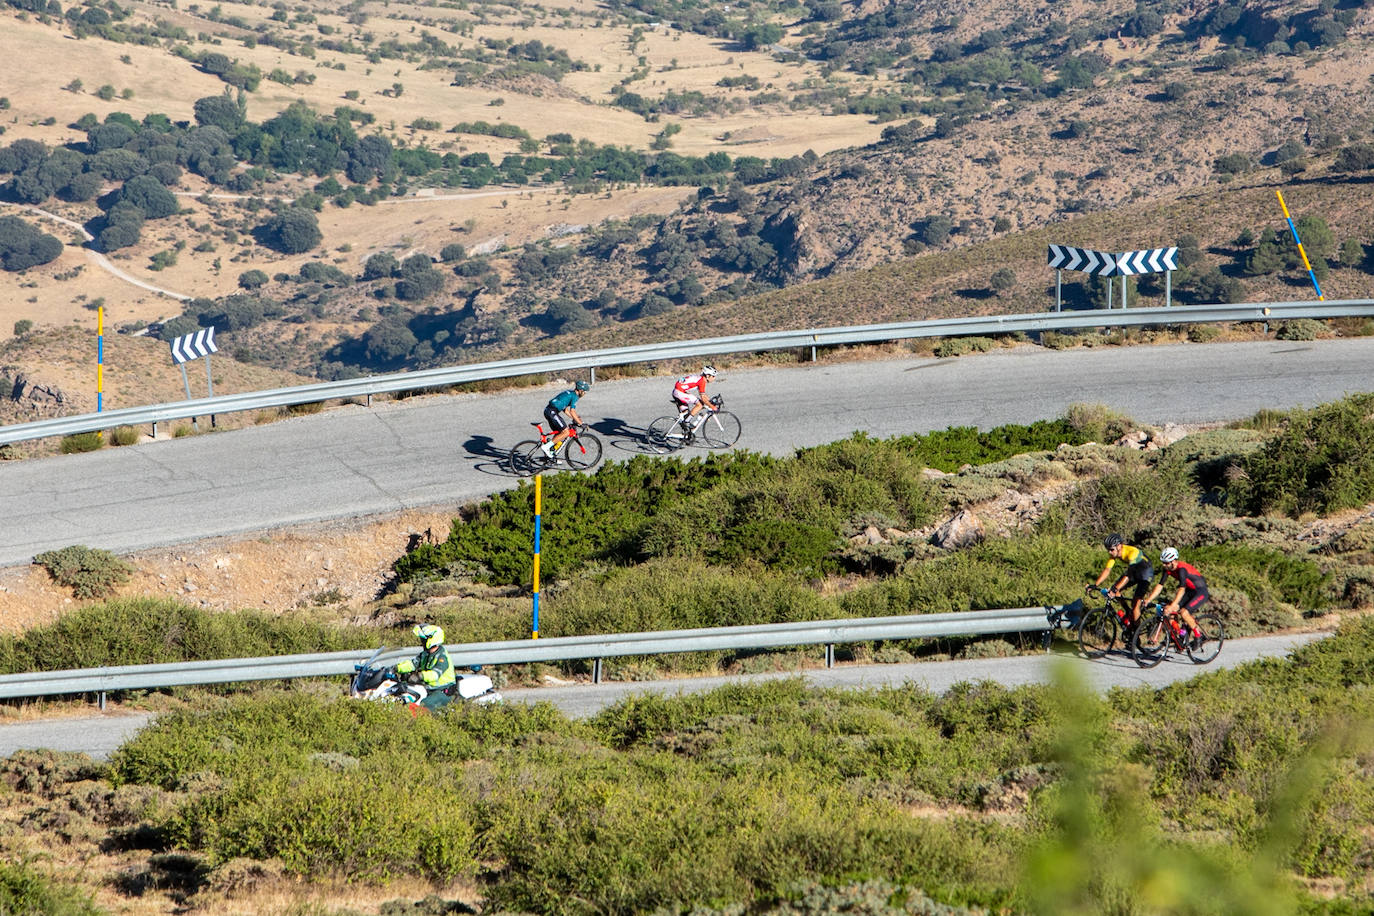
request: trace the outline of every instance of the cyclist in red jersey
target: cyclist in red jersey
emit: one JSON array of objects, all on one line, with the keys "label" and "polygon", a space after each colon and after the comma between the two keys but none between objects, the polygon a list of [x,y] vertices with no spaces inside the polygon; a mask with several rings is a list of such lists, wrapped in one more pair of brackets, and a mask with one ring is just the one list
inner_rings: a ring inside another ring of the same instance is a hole
[{"label": "cyclist in red jersey", "polygon": [[1166,577],[1173,576],[1179,583],[1175,596],[1164,609],[1166,614],[1179,613],[1194,639],[1200,637],[1201,632],[1191,612],[1205,604],[1210,598],[1204,578],[1195,567],[1179,559],[1178,550],[1169,546],[1161,552],[1160,558],[1164,574],[1145,600],[1152,601],[1162,591]]},{"label": "cyclist in red jersey", "polygon": [[678,379],[673,388],[673,398],[678,404],[681,424],[685,427],[689,426],[692,418],[696,416],[702,408],[712,409],[705,397],[707,383],[716,376],[716,369],[708,364],[697,374],[688,375]]}]

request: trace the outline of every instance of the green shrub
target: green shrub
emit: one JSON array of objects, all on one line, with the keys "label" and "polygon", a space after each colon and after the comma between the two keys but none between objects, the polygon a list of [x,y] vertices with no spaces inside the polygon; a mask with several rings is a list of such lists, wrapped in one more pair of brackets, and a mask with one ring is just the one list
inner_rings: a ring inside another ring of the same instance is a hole
[{"label": "green shrub", "polygon": [[[549,598],[540,635],[558,636],[701,628],[826,619],[835,609],[802,583],[767,572],[747,575],[694,562],[650,561],[633,567],[613,570],[575,581]],[[682,656],[682,664],[707,668],[715,659],[698,666],[693,653]]]},{"label": "green shrub", "polygon": [[1187,337],[1189,341],[1196,343],[1205,343],[1217,340],[1221,335],[1221,329],[1213,324],[1192,324],[1187,327]]},{"label": "green shrub", "polygon": [[1045,331],[1040,334],[1040,342],[1042,346],[1055,350],[1060,350],[1074,347],[1083,342],[1083,337],[1079,334],[1050,331]]},{"label": "green shrub", "polygon": [[[174,601],[144,598],[115,600],[86,605],[62,615],[50,625],[32,628],[17,636],[0,636],[0,670],[14,672],[308,653],[373,647],[388,634],[384,632],[326,627],[291,616],[269,615],[261,612],[213,613]],[[392,636],[393,645],[404,641],[397,635]]]},{"label": "green shrub", "polygon": [[75,596],[82,599],[99,598],[111,594],[135,571],[133,566],[106,550],[74,545],[62,549],[41,553],[34,557],[34,563],[46,569],[56,583],[72,589]]},{"label": "green shrub", "polygon": [[60,450],[62,454],[73,454],[93,451],[102,448],[104,443],[102,434],[99,430],[66,436],[61,439]]},{"label": "green shrub", "polygon": [[1315,319],[1301,318],[1282,322],[1275,333],[1276,339],[1301,341],[1313,340],[1330,335],[1328,329],[1324,322]]},{"label": "green shrub", "polygon": [[942,358],[958,356],[971,352],[987,352],[995,346],[996,342],[990,338],[977,336],[967,337],[946,338],[936,345],[933,352],[936,357]]},{"label": "green shrub", "polygon": [[1092,404],[1079,402],[1070,405],[1065,415],[1066,424],[1079,435],[1075,442],[1080,443],[1090,441],[1113,442],[1119,439],[1134,426],[1134,421],[1102,404]]},{"label": "green shrub", "polygon": [[110,440],[112,445],[117,446],[126,446],[136,444],[139,439],[139,433],[137,429],[131,426],[119,426],[110,431]]},{"label": "green shrub", "polygon": [[89,898],[75,889],[62,886],[44,876],[28,862],[0,861],[0,912],[17,916],[98,916],[103,912]]},{"label": "green shrub", "polygon": [[1100,547],[1061,536],[1043,534],[1009,539],[989,539],[976,546],[922,561],[912,561],[896,576],[853,589],[833,599],[841,617],[871,617],[1020,607],[1053,606],[1080,596],[1084,580],[1099,571],[1106,558]]},{"label": "green shrub", "polygon": [[1247,456],[1242,466],[1244,473],[1236,476],[1227,492],[1228,504],[1251,514],[1283,514],[1295,517],[1306,512],[1328,513],[1365,505],[1374,499],[1374,423],[1369,419],[1374,411],[1374,394],[1362,394],[1309,410],[1292,411],[1281,429],[1269,438],[1263,447]]},{"label": "green shrub", "polygon": [[1142,459],[1120,465],[1116,469],[1084,482],[1066,501],[1065,532],[1096,542],[1111,531],[1124,532],[1130,540],[1168,534],[1170,527],[1197,508],[1199,494],[1189,480],[1187,468],[1181,461],[1161,461],[1153,467]]}]

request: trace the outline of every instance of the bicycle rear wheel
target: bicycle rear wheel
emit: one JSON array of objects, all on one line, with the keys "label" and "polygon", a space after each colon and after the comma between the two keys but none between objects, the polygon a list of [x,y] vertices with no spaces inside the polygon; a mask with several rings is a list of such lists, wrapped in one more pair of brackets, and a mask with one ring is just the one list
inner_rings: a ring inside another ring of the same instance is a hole
[{"label": "bicycle rear wheel", "polygon": [[1105,655],[1116,645],[1119,629],[1115,615],[1105,607],[1087,609],[1079,624],[1076,637],[1086,658],[1099,658]]},{"label": "bicycle rear wheel", "polygon": [[1202,634],[1199,639],[1189,644],[1188,654],[1195,664],[1206,664],[1215,659],[1219,653],[1225,637],[1224,627],[1219,617],[1213,614],[1203,614],[1194,617]]},{"label": "bicycle rear wheel", "polygon": [[570,438],[564,442],[561,451],[568,463],[574,470],[583,471],[588,470],[593,467],[601,460],[603,453],[603,447],[601,442],[595,435],[588,433],[583,433],[574,438]]},{"label": "bicycle rear wheel", "polygon": [[679,424],[676,416],[666,416],[658,418],[651,423],[646,433],[646,441],[649,447],[656,452],[662,454],[682,448],[686,443],[686,434]]},{"label": "bicycle rear wheel", "polygon": [[1168,628],[1163,614],[1157,613],[1148,617],[1143,616],[1136,627],[1131,642],[1131,655],[1138,665],[1143,668],[1152,668],[1162,662],[1167,653],[1169,640]]},{"label": "bicycle rear wheel", "polygon": [[531,475],[552,469],[556,464],[556,459],[544,454],[540,443],[536,442],[525,452],[521,460],[524,466],[526,475]]},{"label": "bicycle rear wheel", "polygon": [[526,456],[531,448],[536,448],[540,444],[534,440],[524,440],[512,447],[502,463],[509,473],[519,476],[528,476],[534,472],[527,465]]},{"label": "bicycle rear wheel", "polygon": [[739,419],[733,414],[719,409],[707,417],[700,430],[701,435],[710,448],[730,448],[739,438],[742,431],[742,425]]}]

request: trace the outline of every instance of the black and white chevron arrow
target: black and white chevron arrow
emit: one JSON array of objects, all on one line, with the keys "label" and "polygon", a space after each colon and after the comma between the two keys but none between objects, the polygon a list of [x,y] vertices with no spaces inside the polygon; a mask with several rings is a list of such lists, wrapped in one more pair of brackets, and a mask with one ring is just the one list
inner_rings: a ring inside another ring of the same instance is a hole
[{"label": "black and white chevron arrow", "polygon": [[1177,247],[1168,247],[1125,252],[1116,255],[1117,273],[1124,275],[1131,275],[1169,271],[1177,269]]},{"label": "black and white chevron arrow", "polygon": [[1109,253],[1063,245],[1052,245],[1048,249],[1048,260],[1049,266],[1060,269],[1077,270],[1100,276],[1114,276],[1117,272],[1116,256]]},{"label": "black and white chevron arrow", "polygon": [[180,364],[192,359],[206,356],[218,351],[213,339],[214,327],[200,329],[195,332],[173,339],[170,344],[172,357],[175,364]]}]

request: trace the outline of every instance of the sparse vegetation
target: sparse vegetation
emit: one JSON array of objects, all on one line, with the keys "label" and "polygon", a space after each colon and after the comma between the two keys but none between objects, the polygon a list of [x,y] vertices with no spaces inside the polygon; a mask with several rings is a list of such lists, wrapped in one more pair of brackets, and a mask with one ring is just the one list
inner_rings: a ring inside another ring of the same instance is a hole
[{"label": "sparse vegetation", "polygon": [[40,553],[34,557],[34,563],[46,569],[54,581],[60,585],[71,588],[75,597],[83,599],[102,598],[112,594],[118,586],[127,580],[134,570],[132,566],[108,551],[75,545],[57,550]]}]

